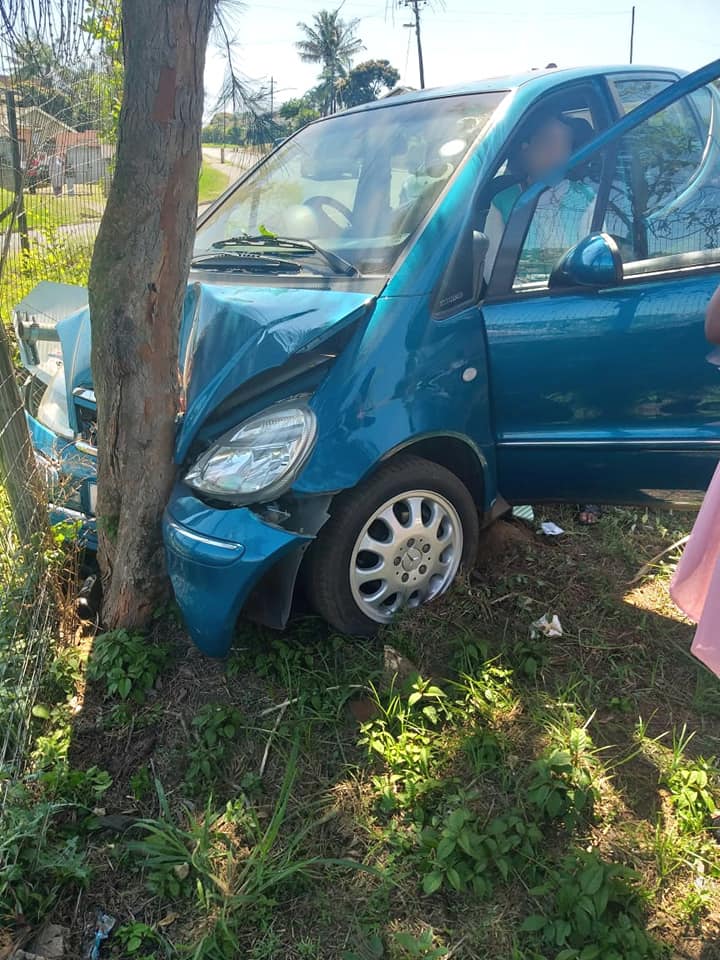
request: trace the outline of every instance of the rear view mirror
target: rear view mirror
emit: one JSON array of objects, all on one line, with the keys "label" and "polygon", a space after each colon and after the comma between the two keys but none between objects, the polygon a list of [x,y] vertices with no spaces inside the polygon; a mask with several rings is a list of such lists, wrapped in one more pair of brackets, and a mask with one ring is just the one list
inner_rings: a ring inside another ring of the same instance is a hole
[{"label": "rear view mirror", "polygon": [[581,286],[603,287],[616,285],[623,280],[623,264],[617,244],[608,233],[593,233],[586,237],[564,254],[551,273],[548,286],[553,289]]}]

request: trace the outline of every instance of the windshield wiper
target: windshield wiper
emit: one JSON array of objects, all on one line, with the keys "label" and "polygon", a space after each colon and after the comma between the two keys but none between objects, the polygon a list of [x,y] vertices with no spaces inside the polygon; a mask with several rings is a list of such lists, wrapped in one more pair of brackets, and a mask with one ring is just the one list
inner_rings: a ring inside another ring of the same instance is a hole
[{"label": "windshield wiper", "polygon": [[226,247],[247,244],[285,248],[297,250],[306,250],[320,255],[336,273],[347,276],[356,276],[360,273],[353,264],[338,255],[319,246],[309,239],[299,239],[275,236],[245,234],[217,241],[210,246],[216,249],[222,249]]},{"label": "windshield wiper", "polygon": [[191,267],[198,267],[210,269],[244,270],[248,272],[256,272],[281,271],[291,273],[298,273],[303,270],[303,266],[295,261],[252,252],[247,253],[226,251],[221,253],[209,253],[196,256],[191,260]]}]

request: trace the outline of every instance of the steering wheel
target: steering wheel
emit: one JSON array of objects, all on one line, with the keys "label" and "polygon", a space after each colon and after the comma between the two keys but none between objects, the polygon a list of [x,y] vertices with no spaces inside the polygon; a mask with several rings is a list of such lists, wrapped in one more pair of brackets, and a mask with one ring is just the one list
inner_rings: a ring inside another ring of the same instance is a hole
[{"label": "steering wheel", "polygon": [[328,207],[337,211],[347,222],[348,228],[352,223],[353,216],[352,212],[346,205],[332,197],[324,195],[321,195],[308,198],[304,201],[304,205],[309,207],[313,212],[324,220],[328,225],[337,230],[342,229],[338,223],[325,212],[324,208]]}]

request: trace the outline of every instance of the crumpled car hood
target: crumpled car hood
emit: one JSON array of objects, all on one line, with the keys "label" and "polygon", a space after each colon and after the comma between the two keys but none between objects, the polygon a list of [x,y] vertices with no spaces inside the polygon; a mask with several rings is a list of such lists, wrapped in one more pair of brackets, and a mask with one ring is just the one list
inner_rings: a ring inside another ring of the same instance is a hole
[{"label": "crumpled car hood", "polygon": [[180,357],[183,401],[185,412],[176,440],[176,460],[182,461],[199,429],[209,414],[239,387],[258,374],[283,364],[289,357],[315,348],[332,333],[358,319],[368,308],[373,299],[366,294],[342,291],[219,285],[196,283],[188,289],[180,335]]},{"label": "crumpled car hood", "polygon": [[[364,293],[318,289],[264,287],[240,285],[195,283],[188,287],[179,336],[180,371],[184,412],[176,437],[176,460],[182,461],[199,429],[210,413],[237,389],[255,376],[285,363],[291,356],[312,350],[337,331],[359,319],[368,309],[374,298]],[[56,330],[61,343],[70,415],[74,419],[72,393],[76,388],[92,388],[89,310],[84,307],[57,321]]]}]

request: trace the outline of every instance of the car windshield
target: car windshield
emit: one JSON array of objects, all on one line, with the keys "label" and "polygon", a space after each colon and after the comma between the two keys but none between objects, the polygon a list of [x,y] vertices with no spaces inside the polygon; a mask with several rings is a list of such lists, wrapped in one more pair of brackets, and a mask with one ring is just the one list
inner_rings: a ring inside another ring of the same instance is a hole
[{"label": "car windshield", "polygon": [[[326,258],[318,257],[317,248],[342,258],[363,275],[387,272],[414,229],[418,226],[505,95],[495,92],[392,104],[384,108],[338,115],[307,127],[283,145],[220,205],[196,233],[195,256],[222,249],[243,249],[243,237],[263,245],[263,253],[292,256],[293,260],[309,264],[314,272],[333,274]],[[273,245],[273,237],[313,241],[306,251]]]}]

